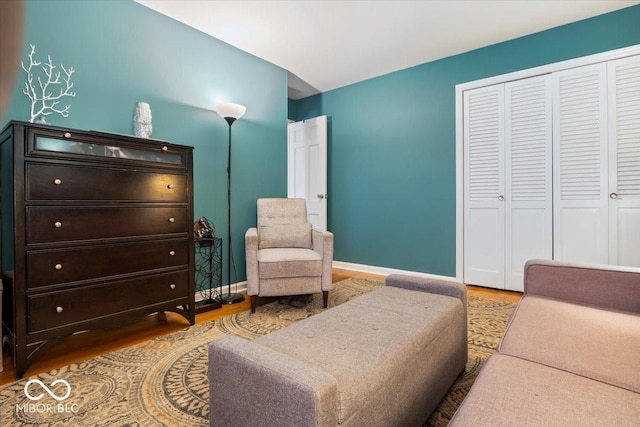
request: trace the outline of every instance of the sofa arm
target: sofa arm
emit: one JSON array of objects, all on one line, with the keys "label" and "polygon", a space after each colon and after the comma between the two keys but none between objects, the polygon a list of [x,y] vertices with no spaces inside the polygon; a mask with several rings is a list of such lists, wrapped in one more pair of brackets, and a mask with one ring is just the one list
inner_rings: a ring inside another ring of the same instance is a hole
[{"label": "sofa arm", "polygon": [[605,265],[583,264],[544,260],[530,260],[525,264],[524,273],[524,289],[525,295],[535,295],[572,302],[597,306],[605,308],[631,312],[640,313],[640,269],[636,268]]},{"label": "sofa arm", "polygon": [[257,259],[258,245],[258,239],[257,228],[253,227],[248,229],[245,235],[245,249],[247,284],[247,294],[250,296],[259,294],[259,286],[258,263]]},{"label": "sofa arm", "polygon": [[397,274],[392,274],[386,277],[386,286],[391,286],[398,287],[410,290],[419,291],[450,296],[461,300],[466,312],[467,302],[467,290],[464,284],[456,282],[444,280]]},{"label": "sofa arm", "polygon": [[209,343],[210,417],[211,425],[228,426],[287,426],[296,427],[337,425],[338,400],[337,393],[337,384],[335,378],[315,367],[256,343],[234,336],[226,336]]},{"label": "sofa arm", "polygon": [[321,286],[323,291],[327,291],[331,290],[333,286],[332,275],[332,268],[334,239],[334,235],[331,232],[314,229],[312,231],[312,240],[313,250],[318,253],[319,253],[322,258],[322,273]]}]

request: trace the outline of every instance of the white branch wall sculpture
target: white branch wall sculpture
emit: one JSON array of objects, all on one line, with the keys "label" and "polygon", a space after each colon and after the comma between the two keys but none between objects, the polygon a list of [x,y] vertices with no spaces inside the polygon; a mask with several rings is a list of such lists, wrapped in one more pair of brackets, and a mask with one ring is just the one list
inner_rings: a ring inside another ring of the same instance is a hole
[{"label": "white branch wall sculpture", "polygon": [[[73,84],[71,81],[71,77],[75,71],[73,67],[65,68],[63,64],[60,64],[64,77],[60,71],[55,70],[59,67],[54,66],[50,55],[45,65],[34,59],[35,49],[35,45],[31,45],[31,50],[29,54],[29,64],[27,67],[21,60],[21,65],[27,76],[27,80],[23,89],[23,93],[28,96],[31,102],[30,117],[29,122],[33,123],[36,118],[40,117],[39,122],[46,123],[45,117],[56,112],[66,118],[69,115],[70,105],[59,106],[60,99],[66,97],[75,97],[75,92],[72,92]],[[58,92],[54,94],[57,88]]]}]

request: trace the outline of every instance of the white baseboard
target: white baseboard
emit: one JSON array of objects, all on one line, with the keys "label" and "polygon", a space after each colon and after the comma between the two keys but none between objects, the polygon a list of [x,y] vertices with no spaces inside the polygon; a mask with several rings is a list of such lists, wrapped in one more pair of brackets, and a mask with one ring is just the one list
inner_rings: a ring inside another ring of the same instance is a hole
[{"label": "white baseboard", "polygon": [[360,264],[337,261],[333,261],[332,267],[336,268],[374,274],[387,276],[391,274],[405,274],[420,277],[440,280],[444,280],[457,282],[457,277],[437,275],[427,273],[403,270]]},{"label": "white baseboard", "polygon": [[[420,277],[441,280],[453,281],[456,282],[456,277],[437,275],[426,273],[382,267],[360,264],[337,261],[333,261],[332,267],[341,269],[361,272],[386,276],[393,274],[405,274]],[[238,293],[246,291],[247,281],[243,281],[231,285],[231,293]],[[228,295],[228,286],[223,286],[221,289],[221,295]],[[195,301],[197,302],[204,299],[197,291]]]}]

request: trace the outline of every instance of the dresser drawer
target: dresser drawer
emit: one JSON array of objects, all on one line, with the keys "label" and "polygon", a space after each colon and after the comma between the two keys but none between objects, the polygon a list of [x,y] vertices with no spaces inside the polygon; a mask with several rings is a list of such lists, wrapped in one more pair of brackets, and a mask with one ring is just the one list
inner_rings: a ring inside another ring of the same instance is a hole
[{"label": "dresser drawer", "polygon": [[188,255],[189,243],[188,238],[157,241],[151,241],[49,250],[27,251],[27,287],[31,289],[43,286],[124,274],[169,267],[184,266],[188,265]]},{"label": "dresser drawer", "polygon": [[88,286],[60,291],[43,293],[38,295],[29,296],[27,302],[29,333],[33,333],[138,308],[175,300],[188,298],[189,271],[181,271],[167,274],[153,275],[92,286]]},{"label": "dresser drawer", "polygon": [[97,132],[70,131],[32,128],[28,133],[28,155],[49,158],[62,158],[103,163],[156,164],[161,167],[182,168],[190,167],[191,156],[185,152],[184,147],[175,146],[162,141],[136,138],[126,135],[116,135]]},{"label": "dresser drawer", "polygon": [[163,234],[186,233],[190,229],[191,221],[188,217],[188,209],[184,207],[115,207],[111,206],[97,207],[55,207],[33,206],[27,208],[27,244],[125,237]]},{"label": "dresser drawer", "polygon": [[180,202],[187,202],[188,197],[187,188],[187,179],[186,175],[145,172],[127,169],[115,169],[31,163],[26,166],[26,199],[30,201],[35,200],[125,201]]}]

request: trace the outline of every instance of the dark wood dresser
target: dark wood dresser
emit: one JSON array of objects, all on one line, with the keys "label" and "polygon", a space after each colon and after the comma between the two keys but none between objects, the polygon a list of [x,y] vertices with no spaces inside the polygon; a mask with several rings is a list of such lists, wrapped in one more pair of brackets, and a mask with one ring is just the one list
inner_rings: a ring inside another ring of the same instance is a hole
[{"label": "dark wood dresser", "polygon": [[3,334],[8,334],[12,345],[17,378],[21,378],[31,362],[48,347],[68,335],[85,330],[121,326],[155,312],[170,311],[180,313],[193,325],[195,312],[194,295],[193,187],[192,158],[193,148],[123,135],[83,131],[14,121],[9,123],[0,136],[2,249],[1,262],[4,287],[3,302]]}]

